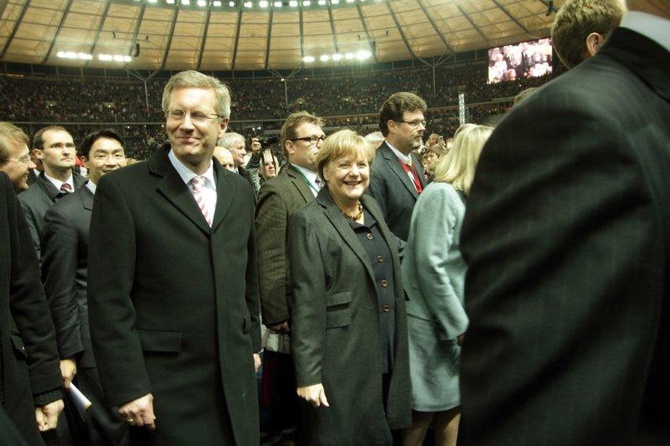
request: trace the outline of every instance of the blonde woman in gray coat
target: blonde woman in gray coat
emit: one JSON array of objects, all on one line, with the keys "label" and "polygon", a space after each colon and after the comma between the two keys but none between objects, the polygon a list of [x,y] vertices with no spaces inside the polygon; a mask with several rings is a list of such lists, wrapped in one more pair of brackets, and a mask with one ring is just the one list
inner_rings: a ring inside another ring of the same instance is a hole
[{"label": "blonde woman in gray coat", "polygon": [[476,165],[483,146],[493,129],[489,127],[467,124],[457,131],[452,150],[436,162],[434,180],[423,192],[414,207],[401,275],[409,298],[407,304],[412,392],[412,412],[413,424],[403,432],[403,445],[408,446],[422,445],[429,426],[433,426],[436,445],[455,445],[460,417],[459,371],[460,348],[459,342],[467,328],[468,320],[463,303],[463,293],[466,265],[461,256],[459,238],[465,211],[465,201],[474,177]]}]

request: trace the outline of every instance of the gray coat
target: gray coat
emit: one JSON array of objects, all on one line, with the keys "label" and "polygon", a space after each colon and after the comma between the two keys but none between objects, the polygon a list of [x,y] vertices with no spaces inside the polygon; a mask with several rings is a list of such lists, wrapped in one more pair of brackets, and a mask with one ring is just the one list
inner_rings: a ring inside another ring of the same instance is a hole
[{"label": "gray coat", "polygon": [[308,444],[359,445],[388,444],[388,439],[382,437],[388,426],[399,429],[410,423],[410,389],[405,304],[400,275],[400,265],[397,253],[397,240],[389,230],[374,199],[363,195],[362,202],[365,210],[377,220],[382,235],[392,252],[395,287],[395,335],[394,368],[392,372],[386,414],[384,410],[382,392],[382,373],[379,342],[379,310],[371,262],[353,230],[332,200],[328,190],[324,187],[315,200],[293,214],[290,226],[289,250],[293,283],[293,304],[291,318],[293,323],[292,348],[298,387],[322,383],[330,404],[329,408],[308,408],[307,436]]}]

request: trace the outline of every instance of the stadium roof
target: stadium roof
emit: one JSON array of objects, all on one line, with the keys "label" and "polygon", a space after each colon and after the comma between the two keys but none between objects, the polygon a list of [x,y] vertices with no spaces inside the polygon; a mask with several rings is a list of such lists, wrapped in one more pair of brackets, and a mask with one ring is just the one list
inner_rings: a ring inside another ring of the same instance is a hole
[{"label": "stadium roof", "polygon": [[446,60],[456,54],[548,36],[554,12],[564,1],[537,0],[144,0],[0,0],[0,62],[99,68],[119,68],[143,70],[169,70],[196,69],[204,71],[281,70],[361,63],[358,59],[370,53],[369,61],[380,63],[416,59],[430,64]]}]

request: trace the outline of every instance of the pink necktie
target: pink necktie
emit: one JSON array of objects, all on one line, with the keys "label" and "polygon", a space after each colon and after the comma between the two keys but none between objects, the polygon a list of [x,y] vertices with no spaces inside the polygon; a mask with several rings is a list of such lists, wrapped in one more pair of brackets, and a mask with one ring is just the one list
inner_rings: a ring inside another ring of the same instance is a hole
[{"label": "pink necktie", "polygon": [[202,192],[205,182],[205,178],[202,176],[195,176],[190,182],[192,190],[193,195],[205,219],[210,227],[212,226],[212,219],[207,209],[203,192]]},{"label": "pink necktie", "polygon": [[63,183],[60,187],[60,192],[65,193],[70,193],[72,192],[72,188],[70,184],[68,183]]}]

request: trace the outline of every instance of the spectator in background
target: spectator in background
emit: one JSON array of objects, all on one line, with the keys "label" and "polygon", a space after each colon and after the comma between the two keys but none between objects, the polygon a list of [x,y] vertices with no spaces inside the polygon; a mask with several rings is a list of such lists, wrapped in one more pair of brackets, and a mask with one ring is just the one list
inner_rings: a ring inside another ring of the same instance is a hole
[{"label": "spectator in background", "polygon": [[251,176],[244,166],[245,164],[245,157],[247,153],[246,148],[246,144],[244,136],[238,133],[232,132],[227,132],[218,140],[217,145],[229,150],[233,157],[234,167],[234,171],[236,172],[246,179],[253,188],[253,182]]},{"label": "spectator in background", "polygon": [[482,151],[463,224],[461,250],[468,267],[465,302],[470,321],[461,356],[462,421],[458,440],[463,446],[514,445],[667,445],[670,438],[670,281],[670,98],[670,3],[663,0],[627,0],[628,11],[597,53],[521,102],[498,126]]},{"label": "spectator in background", "polygon": [[85,137],[81,146],[82,159],[89,173],[89,180],[85,186],[58,201],[45,212],[42,240],[42,277],[53,321],[55,325],[61,372],[65,388],[69,389],[74,379],[77,386],[97,407],[90,415],[96,419],[86,423],[87,438],[91,445],[112,445],[119,446],[128,444],[128,429],[118,413],[112,410],[104,398],[92,346],[89,325],[87,292],[89,229],[95,191],[100,178],[107,173],[125,166],[124,142],[120,135],[110,129],[94,131]]},{"label": "spectator in background", "polygon": [[232,172],[237,173],[235,169],[235,165],[232,153],[227,149],[220,146],[216,146],[214,150],[213,155],[219,162],[223,168]]},{"label": "spectator in background", "polygon": [[385,140],[380,147],[372,165],[372,171],[368,193],[375,198],[381,209],[385,220],[392,232],[402,240],[407,240],[412,211],[415,203],[425,184],[425,178],[419,157],[413,151],[421,148],[423,134],[426,124],[424,113],[427,108],[425,101],[413,93],[401,92],[390,96],[381,107],[379,114],[380,128]]},{"label": "spectator in background", "polygon": [[295,366],[298,395],[303,399],[303,411],[307,445],[393,445],[392,431],[410,424],[410,392],[405,297],[401,281],[397,238],[391,233],[375,200],[363,194],[370,181],[370,164],[375,155],[375,148],[353,130],[342,130],[328,136],[317,156],[319,175],[326,184],[314,200],[294,213],[290,223],[289,254],[293,292],[292,296],[291,319],[293,325],[292,352]]},{"label": "spectator in background", "polygon": [[622,0],[567,0],[556,14],[551,30],[551,40],[560,60],[568,68],[573,68],[584,60],[595,55],[604,42],[610,32],[619,25],[625,12],[625,7]]},{"label": "spectator in background", "polygon": [[403,281],[408,298],[407,306],[412,390],[413,425],[404,431],[403,446],[421,446],[430,425],[434,429],[435,446],[456,446],[460,411],[459,372],[460,342],[469,322],[464,309],[464,282],[467,267],[460,253],[460,234],[466,206],[466,199],[473,181],[477,162],[483,146],[493,129],[482,126],[471,126],[457,135],[453,149],[436,163],[434,181],[427,186],[415,205],[402,266]]},{"label": "spectator in background", "polygon": [[377,131],[367,134],[365,137],[366,140],[372,144],[377,149],[380,147],[384,140],[384,136],[381,131]]},{"label": "spectator in background", "polygon": [[428,183],[432,182],[434,174],[434,167],[436,162],[448,152],[442,145],[438,144],[433,144],[435,145],[425,147],[424,151],[422,155],[422,163],[424,171],[425,178]]},{"label": "spectator in background", "polygon": [[81,188],[85,184],[86,179],[72,170],[75,164],[76,156],[76,148],[71,134],[61,126],[48,126],[37,131],[33,138],[33,149],[43,164],[44,170],[35,183],[31,185],[29,189],[18,196],[25,214],[38,258],[41,256],[40,244],[43,228],[44,216],[47,210],[60,198]]}]

